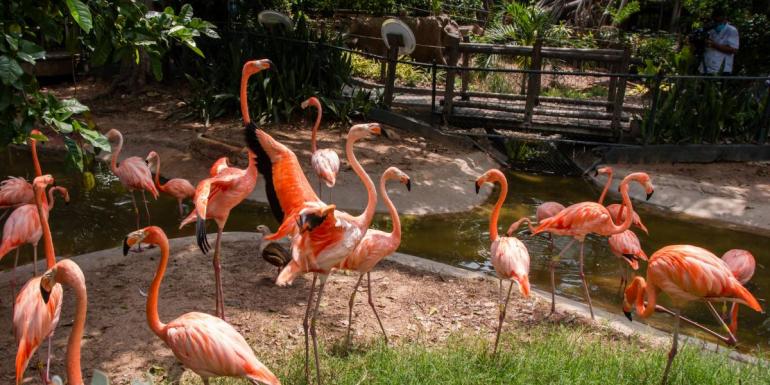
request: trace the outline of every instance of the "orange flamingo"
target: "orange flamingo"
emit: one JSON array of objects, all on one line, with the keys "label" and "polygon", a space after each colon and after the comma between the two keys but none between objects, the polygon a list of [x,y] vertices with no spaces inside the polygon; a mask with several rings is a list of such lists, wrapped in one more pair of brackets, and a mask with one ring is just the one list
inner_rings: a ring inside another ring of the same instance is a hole
[{"label": "orange flamingo", "polygon": [[[740,249],[731,249],[724,253],[721,258],[728,266],[738,281],[743,285],[749,282],[755,273],[756,263],[754,256],[749,251]],[[730,317],[730,329],[732,333],[736,333],[738,324],[738,306],[734,303],[731,308]]]},{"label": "orange flamingo", "polygon": [[68,286],[74,290],[76,299],[76,307],[75,318],[69,335],[67,353],[67,376],[68,384],[77,385],[83,385],[80,357],[81,345],[85,325],[87,309],[87,295],[86,284],[83,272],[77,264],[71,260],[63,260],[57,263],[42,276],[39,286],[39,294],[45,302],[49,301],[54,290],[62,284]]},{"label": "orange flamingo", "polygon": [[184,216],[182,202],[185,199],[194,197],[195,189],[188,180],[181,178],[175,178],[168,180],[165,184],[161,184],[159,179],[160,171],[160,158],[157,152],[152,151],[146,156],[146,161],[149,165],[154,160],[156,165],[155,180],[155,184],[158,190],[167,194],[175,198],[178,203],[180,217]]},{"label": "orange flamingo", "polygon": [[255,384],[262,383],[272,385],[280,385],[280,380],[258,360],[243,336],[224,320],[205,313],[189,312],[166,324],[160,321],[158,311],[159,292],[169,257],[169,243],[164,231],[155,225],[131,233],[124,239],[124,256],[133,245],[143,242],[159,246],[161,258],[148,295],[146,306],[146,316],[149,327],[172,351],[177,359],[185,366],[200,376],[205,384],[209,385],[209,378],[225,376],[245,378]]},{"label": "orange flamingo", "polygon": [[[8,253],[12,250],[16,250],[13,270],[14,274],[12,281],[15,282],[15,269],[17,266],[20,247],[25,244],[30,244],[33,248],[33,263],[34,275],[37,276],[37,248],[39,241],[43,234],[41,223],[36,204],[24,204],[13,211],[3,226],[2,241],[0,245],[0,260]],[[50,212],[56,203],[52,192],[57,191],[64,197],[65,202],[69,202],[69,194],[66,188],[59,186],[55,186],[48,191],[48,200],[42,202],[44,219],[47,221]]]},{"label": "orange flamingo", "polygon": [[110,167],[112,171],[118,178],[123,186],[130,192],[136,217],[136,225],[139,229],[140,223],[139,211],[134,193],[137,189],[141,191],[146,211],[148,223],[150,222],[150,215],[147,203],[145,191],[149,191],[156,200],[158,196],[158,191],[153,182],[150,169],[145,160],[135,156],[124,159],[118,166],[118,159],[123,146],[123,136],[117,129],[111,129],[106,136],[111,141],[117,140],[117,144],[112,147],[111,163]]},{"label": "orange flamingo", "polygon": [[[568,207],[554,216],[539,223],[532,234],[537,234],[546,231],[556,235],[570,236],[574,238],[557,256],[550,265],[552,290],[552,303],[551,312],[555,312],[555,284],[554,275],[555,263],[566,250],[577,240],[580,244],[579,270],[591,316],[594,319],[591,299],[583,268],[584,262],[583,251],[585,238],[590,232],[603,236],[608,236],[625,231],[630,227],[632,217],[628,215],[622,224],[616,225],[606,207],[596,202],[581,202]],[[646,173],[634,173],[625,177],[621,183],[620,188],[623,204],[629,211],[633,212],[632,204],[628,194],[628,185],[632,180],[640,184],[645,188],[648,199],[653,195],[654,189],[649,177]]]},{"label": "orange flamingo", "polygon": [[[191,222],[196,221],[197,244],[203,253],[207,254],[210,248],[206,235],[205,220],[214,219],[218,227],[213,263],[215,273],[216,289],[216,314],[224,320],[224,304],[223,291],[220,274],[221,270],[220,259],[221,236],[231,210],[245,199],[253,190],[256,184],[258,173],[254,152],[248,150],[248,165],[246,170],[228,166],[227,158],[219,158],[210,169],[210,178],[200,181],[196,189],[194,197],[195,209],[180,223],[180,229]],[[243,67],[240,93],[241,97],[241,106],[244,123],[250,123],[247,101],[247,91],[248,79],[251,75],[270,68],[272,63],[266,59],[246,62]]]},{"label": "orange flamingo", "polygon": [[[40,290],[41,277],[34,277],[25,284],[17,295],[14,306],[13,327],[16,342],[18,346],[15,364],[16,372],[16,383],[20,385],[25,370],[32,356],[38,348],[44,338],[48,337],[48,361],[45,377],[47,381],[48,377],[48,367],[50,367],[51,339],[54,330],[59,320],[63,293],[60,285],[54,286],[50,293],[47,302],[43,300]],[[43,203],[46,186],[53,184],[54,180],[49,174],[36,178],[33,182],[36,203],[39,217],[44,218],[41,222],[47,266],[49,269],[56,264],[54,246]]]},{"label": "orange flamingo", "polygon": [[346,338],[346,348],[349,348],[352,319],[352,311],[356,294],[365,274],[367,278],[368,302],[374,313],[383,334],[387,346],[388,338],[373,301],[370,274],[371,270],[383,259],[397,250],[401,242],[401,224],[397,209],[387,194],[386,181],[397,179],[406,186],[407,190],[411,191],[411,181],[408,175],[396,167],[389,167],[382,175],[380,179],[379,188],[384,202],[389,211],[393,225],[393,229],[390,233],[374,229],[367,229],[363,238],[353,252],[337,267],[344,270],[354,271],[360,274],[349,301],[349,314]]},{"label": "orange flamingo", "polygon": [[[0,183],[0,208],[10,208],[24,204],[34,204],[34,194],[32,185],[24,179],[19,177],[10,177]],[[40,165],[37,153],[37,140],[30,136],[29,143],[36,177],[42,175],[42,171]],[[39,130],[34,129],[29,133],[32,135],[43,135]],[[8,213],[8,210],[0,218],[0,219]],[[42,199],[45,201],[45,197]]]},{"label": "orange flamingo", "polygon": [[[625,315],[631,320],[631,311],[634,307],[639,316],[647,318],[655,311],[658,293],[662,291],[669,295],[676,307],[673,340],[666,367],[663,375],[662,384],[666,383],[671,364],[677,352],[680,308],[690,301],[703,301],[715,317],[728,333],[734,342],[734,337],[709,301],[727,301],[746,305],[758,312],[762,312],[762,308],[753,296],[735,277],[726,263],[707,250],[691,245],[670,245],[660,249],[650,257],[647,272],[647,280],[637,275],[625,291],[623,310]],[[646,294],[647,303],[643,300]]]},{"label": "orange flamingo", "polygon": [[316,141],[317,133],[322,117],[322,107],[319,101],[316,97],[311,97],[301,103],[303,110],[312,105],[317,109],[317,116],[312,130],[311,139],[311,149],[312,151],[311,164],[319,179],[319,194],[320,192],[320,182],[323,181],[329,189],[335,185],[337,175],[340,167],[340,160],[336,152],[331,149],[317,149],[317,143]]},{"label": "orange flamingo", "polygon": [[[518,238],[511,236],[498,237],[498,220],[500,211],[508,194],[508,182],[503,173],[497,169],[490,169],[475,181],[476,194],[480,191],[481,186],[486,182],[499,183],[501,187],[501,191],[490,217],[489,229],[491,244],[491,261],[499,279],[499,320],[493,353],[496,354],[500,333],[507,309],[514,282],[518,283],[519,289],[523,296],[528,297],[530,292],[530,286],[528,277],[529,273],[530,257],[526,247]],[[503,280],[511,280],[504,306],[502,300]],[[509,228],[509,236],[524,221],[529,221],[529,218],[521,218]]]},{"label": "orange flamingo", "polygon": [[[327,205],[322,202],[307,202],[297,214],[296,226],[299,230],[292,240],[293,258],[278,276],[276,284],[280,286],[291,284],[298,275],[311,271],[314,277],[311,284],[303,326],[305,331],[306,360],[305,365],[308,383],[310,383],[308,329],[312,336],[318,381],[321,382],[319,359],[317,351],[316,319],[326,281],[331,270],[351,254],[363,237],[374,216],[377,197],[374,183],[357,160],[353,150],[354,143],[360,139],[381,133],[381,127],[375,123],[354,125],[350,128],[346,143],[346,155],[351,166],[364,185],[367,191],[367,204],[365,210],[359,215],[355,217],[347,213],[335,210],[335,205]],[[320,274],[320,283],[316,303],[311,318],[310,311],[316,282]],[[308,319],[312,320],[309,326]]]},{"label": "orange flamingo", "polygon": [[[606,166],[596,170],[595,175],[603,174],[607,174],[607,180],[598,201],[602,205],[611,184],[613,176],[613,168]],[[618,204],[611,204],[606,206],[612,217],[617,222],[621,222],[625,220],[625,211],[621,210],[622,205]],[[633,211],[632,225],[642,230],[647,234],[649,234],[648,230],[637,213]]]}]

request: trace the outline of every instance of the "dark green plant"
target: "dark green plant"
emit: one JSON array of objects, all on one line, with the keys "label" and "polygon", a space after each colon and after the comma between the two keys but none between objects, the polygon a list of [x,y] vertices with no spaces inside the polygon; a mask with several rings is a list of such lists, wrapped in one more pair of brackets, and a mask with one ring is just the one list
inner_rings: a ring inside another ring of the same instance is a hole
[{"label": "dark green plant", "polygon": [[88,112],[88,107],[73,99],[60,100],[50,93],[41,91],[33,70],[37,62],[45,58],[47,47],[66,47],[71,53],[94,49],[93,64],[103,64],[107,57],[130,58],[136,63],[143,61],[140,50],[148,53],[156,77],[161,77],[160,59],[166,54],[173,43],[178,41],[196,51],[195,38],[202,32],[214,36],[212,25],[192,17],[191,7],[183,7],[178,16],[169,8],[162,14],[149,14],[141,3],[126,0],[114,2],[103,0],[86,1],[72,0],[30,2],[18,0],[8,0],[0,8],[0,81],[4,85],[0,90],[0,146],[25,142],[33,128],[45,125],[62,137],[68,152],[67,159],[70,166],[82,171],[91,157],[81,144],[88,143],[90,148],[109,151],[107,140],[81,115]]}]

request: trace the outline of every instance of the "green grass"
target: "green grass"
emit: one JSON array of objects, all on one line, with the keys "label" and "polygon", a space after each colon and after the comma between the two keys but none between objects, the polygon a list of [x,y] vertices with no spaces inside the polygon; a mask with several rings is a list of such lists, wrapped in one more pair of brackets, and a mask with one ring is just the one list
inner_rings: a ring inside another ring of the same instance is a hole
[{"label": "green grass", "polygon": [[605,86],[596,85],[580,90],[567,87],[562,85],[557,84],[549,88],[543,90],[542,95],[544,96],[559,97],[574,99],[591,99],[599,97],[604,98],[608,97],[608,90]]},{"label": "green grass", "polygon": [[[325,384],[421,384],[426,385],[475,384],[658,384],[663,370],[668,347],[652,348],[634,338],[621,337],[600,329],[582,326],[563,326],[558,324],[508,325],[501,341],[501,354],[497,357],[491,357],[491,333],[456,334],[445,342],[428,346],[413,341],[388,348],[382,345],[379,340],[364,346],[359,345],[351,354],[338,353],[340,349],[334,345],[322,356],[322,368]],[[672,368],[669,384],[770,384],[770,368],[738,363],[730,360],[723,354],[705,352],[685,344],[681,348]],[[263,360],[281,379],[283,384],[305,384],[302,352],[297,352],[286,359]],[[221,378],[211,383],[222,385],[247,384],[241,380]],[[182,385],[200,384],[199,378],[188,374],[181,380]]]},{"label": "green grass", "polygon": [[[396,75],[399,85],[404,85],[412,87],[419,86],[426,87],[430,87],[432,81],[430,71],[407,64],[399,64],[396,68]],[[378,61],[354,54],[349,54],[351,58],[352,72],[354,76],[360,77],[365,79],[378,80],[380,76],[381,65]]]}]

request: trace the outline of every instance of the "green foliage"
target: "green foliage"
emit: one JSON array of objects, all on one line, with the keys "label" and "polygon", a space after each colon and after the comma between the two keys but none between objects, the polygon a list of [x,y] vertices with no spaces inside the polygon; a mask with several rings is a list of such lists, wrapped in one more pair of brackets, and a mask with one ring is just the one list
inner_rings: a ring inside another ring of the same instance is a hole
[{"label": "green foliage", "polygon": [[608,90],[607,87],[599,85],[594,85],[584,89],[574,89],[560,84],[556,84],[543,90],[541,95],[545,96],[560,97],[574,99],[585,99],[606,98],[608,94]]},{"label": "green foliage", "polygon": [[[130,58],[137,63],[140,59],[139,50],[148,51],[153,73],[157,79],[162,78],[162,59],[174,43],[183,44],[200,54],[194,39],[202,34],[216,38],[216,32],[211,24],[194,17],[191,6],[182,6],[178,15],[169,7],[162,13],[149,13],[142,3],[128,0],[111,1],[103,0],[70,0],[35,2],[13,0],[5,3],[0,9],[0,79],[3,85],[0,92],[0,146],[25,142],[34,126],[46,125],[62,137],[68,152],[68,164],[81,171],[91,158],[81,145],[87,143],[93,148],[109,151],[107,140],[91,125],[80,118],[89,109],[74,99],[60,100],[51,94],[40,92],[38,81],[31,71],[25,72],[21,65],[34,66],[46,56],[46,50],[41,46],[65,46],[71,51],[79,51],[78,46],[83,45],[92,51],[91,62],[96,66],[107,63],[109,59],[118,60]],[[65,25],[77,25],[65,36]]]},{"label": "green foliage", "polygon": [[[404,85],[412,87],[419,86],[430,87],[432,81],[430,72],[418,67],[406,64],[399,64],[396,68],[396,78],[398,83]],[[367,58],[361,55],[353,54],[345,54],[350,57],[352,68],[352,75],[366,79],[379,79],[381,66],[379,61]]]},{"label": "green foliage", "polygon": [[640,11],[641,7],[639,1],[634,0],[627,3],[623,8],[619,10],[613,7],[609,10],[612,19],[612,23],[614,26],[618,26],[622,24],[629,18],[635,14]]},{"label": "green foliage", "polygon": [[[636,44],[636,57],[640,58],[646,65],[655,68],[649,71],[654,74],[661,70],[668,74],[676,73],[679,52],[677,52],[677,44],[675,36],[665,35],[659,36],[636,36],[632,38],[632,42]],[[689,69],[685,68],[685,72]]]},{"label": "green foliage", "polygon": [[643,123],[643,135],[646,143],[744,143],[757,140],[763,124],[762,120],[764,108],[767,104],[767,87],[761,82],[746,83],[735,81],[716,81],[689,79],[678,79],[670,83],[665,83],[661,86],[659,106],[652,127],[648,129],[650,116],[648,112]]},{"label": "green foliage", "polygon": [[[195,67],[185,70],[193,77],[200,79],[212,95],[237,94],[240,87],[241,69],[246,61],[261,58],[271,59],[274,64],[274,70],[256,75],[250,83],[248,93],[252,119],[259,122],[276,121],[289,121],[298,112],[300,103],[310,96],[318,96],[327,112],[332,116],[344,113],[340,118],[347,119],[347,115],[365,112],[371,103],[360,96],[347,99],[361,93],[350,86],[352,68],[350,56],[327,45],[342,46],[341,38],[330,38],[326,33],[311,30],[304,15],[300,13],[295,17],[293,30],[287,31],[273,31],[271,35],[259,25],[244,24],[236,31],[225,32],[224,44],[213,44],[202,49],[207,53],[206,59]],[[236,111],[235,105],[223,102],[222,106],[232,112]],[[217,111],[205,111],[206,116],[218,115]],[[192,104],[209,107],[205,103],[196,102]]]}]

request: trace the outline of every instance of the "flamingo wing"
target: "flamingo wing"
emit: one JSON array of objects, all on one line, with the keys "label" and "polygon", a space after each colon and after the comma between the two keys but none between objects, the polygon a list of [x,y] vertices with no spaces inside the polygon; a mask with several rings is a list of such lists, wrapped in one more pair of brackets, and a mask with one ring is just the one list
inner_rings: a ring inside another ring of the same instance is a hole
[{"label": "flamingo wing", "polygon": [[536,217],[539,222],[543,220],[551,217],[555,215],[566,208],[563,205],[557,202],[549,201],[550,202],[545,202],[537,206],[536,213]]},{"label": "flamingo wing", "polygon": [[630,264],[633,270],[637,270],[639,266],[638,261],[639,259],[647,261],[649,259],[641,246],[638,238],[634,232],[630,230],[626,230],[620,233],[611,235],[608,239],[609,246],[613,254],[618,257],[623,258]]},{"label": "flamingo wing", "polygon": [[706,299],[716,301],[729,301],[742,303],[761,313],[761,307],[752,294],[740,284],[730,270],[726,263],[707,250],[696,246],[688,245],[672,245],[663,248],[655,252],[650,258],[648,269],[648,281],[660,288],[675,299],[690,301]]},{"label": "flamingo wing", "polygon": [[158,196],[158,191],[153,181],[151,171],[145,160],[144,160],[139,157],[130,157],[120,162],[119,166],[116,170],[116,174],[124,185],[130,189],[143,190],[149,191],[156,200]]},{"label": "flamingo wing", "polygon": [[230,167],[227,157],[221,157],[211,166],[209,174],[212,178],[218,174],[223,170]]},{"label": "flamingo wing", "polygon": [[578,237],[583,236],[591,232],[598,232],[604,224],[606,224],[610,217],[605,207],[595,202],[584,202],[572,205],[559,212],[555,215],[542,221],[535,229],[533,233],[536,234],[547,231],[557,235],[566,235]]},{"label": "flamingo wing", "polygon": [[340,263],[336,267],[340,269],[363,273],[371,271],[382,259],[395,252],[400,242],[394,242],[392,234],[383,231],[372,229],[367,229],[366,233],[350,255],[349,255]]},{"label": "flamingo wing", "polygon": [[29,203],[34,203],[34,193],[31,184],[22,178],[18,177],[9,177],[9,178],[0,182],[0,207]]},{"label": "flamingo wing", "polygon": [[50,335],[58,323],[60,316],[63,293],[61,285],[55,284],[46,303],[41,294],[40,283],[41,277],[34,277],[27,282],[16,297],[13,318],[13,331],[18,347],[15,364],[16,372],[16,383],[20,384],[29,361],[44,339]]},{"label": "flamingo wing", "polygon": [[325,183],[329,188],[333,187],[336,181],[336,177],[339,171],[340,165],[340,160],[336,152],[330,149],[322,149],[313,153],[311,160],[311,164],[316,173]]},{"label": "flamingo wing", "polygon": [[528,278],[530,262],[530,257],[526,246],[518,238],[512,237],[500,237],[491,244],[491,261],[499,277],[505,279],[513,279],[519,282],[519,286],[521,293],[525,296],[529,296],[530,291]]},{"label": "flamingo wing", "polygon": [[[0,259],[10,251],[26,243],[36,243],[42,237],[42,230],[36,204],[26,204],[13,210],[3,226],[2,241],[0,245]],[[42,213],[47,217],[47,211],[45,208]]]},{"label": "flamingo wing", "polygon": [[[611,204],[606,207],[612,218],[613,218],[614,222],[619,224],[625,220],[625,210],[621,204]],[[632,218],[632,224],[643,231],[647,234],[649,234],[648,230],[641,220],[640,216],[634,210]]]},{"label": "flamingo wing", "polygon": [[165,341],[179,361],[185,366],[203,377],[216,377],[220,376],[245,377],[267,384],[274,385],[281,384],[276,376],[256,358],[253,351],[241,334],[236,331],[232,326],[219,318],[204,313],[190,312],[176,319],[166,326],[166,336]]},{"label": "flamingo wing", "polygon": [[164,186],[165,191],[169,194],[178,199],[192,198],[195,193],[195,189],[189,181],[185,179],[179,178],[175,178],[168,181]]},{"label": "flamingo wing", "polygon": [[740,249],[733,249],[728,251],[722,256],[722,260],[726,263],[735,276],[742,284],[746,284],[753,276],[756,268],[756,262],[754,256],[749,251]]}]

